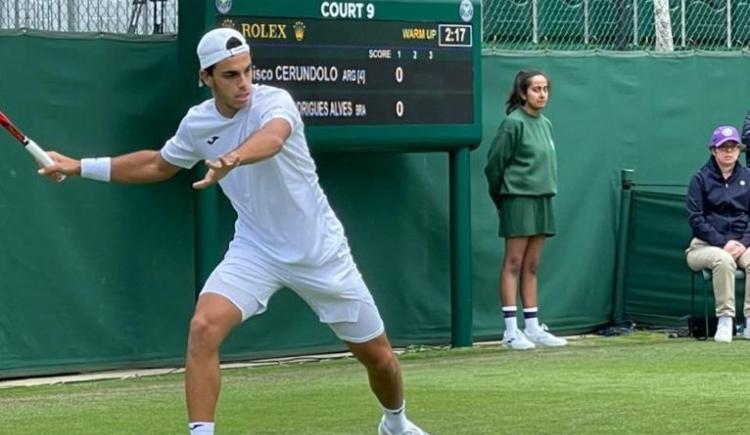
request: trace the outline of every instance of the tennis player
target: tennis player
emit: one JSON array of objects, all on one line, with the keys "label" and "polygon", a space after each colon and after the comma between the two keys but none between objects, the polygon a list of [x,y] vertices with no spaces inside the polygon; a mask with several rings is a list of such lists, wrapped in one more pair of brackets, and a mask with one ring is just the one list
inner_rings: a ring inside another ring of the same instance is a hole
[{"label": "tennis player", "polygon": [[218,183],[238,214],[234,237],[223,260],[210,275],[200,294],[190,326],[186,359],[186,394],[190,435],[213,434],[215,411],[220,389],[219,347],[230,331],[245,320],[264,312],[272,295],[282,287],[292,288],[333,331],[367,369],[371,388],[383,408],[383,415],[378,426],[379,435],[426,433],[406,418],[400,366],[392,350],[376,305],[353,260],[342,225],[330,206],[320,186],[304,133],[304,125],[294,102],[286,91],[270,86],[252,84],[252,64],[248,44],[240,33],[231,29],[216,29],[204,34],[196,48],[200,63],[200,81],[212,91],[213,97],[190,109],[175,134],[160,150],[143,150],[119,156],[76,160],[51,151],[55,164],[39,170],[45,176],[67,175],[123,183],[150,183],[170,179],[182,168],[189,169],[203,159],[208,168],[204,178],[192,185],[199,190]]}]

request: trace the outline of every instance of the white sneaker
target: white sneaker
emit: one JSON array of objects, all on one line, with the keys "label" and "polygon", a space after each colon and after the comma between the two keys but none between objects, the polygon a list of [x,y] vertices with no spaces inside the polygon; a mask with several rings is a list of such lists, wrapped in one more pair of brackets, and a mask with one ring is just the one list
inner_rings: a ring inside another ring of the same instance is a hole
[{"label": "white sneaker", "polygon": [[410,421],[407,420],[406,430],[399,432],[392,432],[386,427],[385,422],[385,416],[383,416],[379,424],[378,429],[378,435],[430,435]]},{"label": "white sneaker", "polygon": [[729,317],[725,317],[723,316],[718,319],[718,323],[716,332],[714,337],[714,341],[719,342],[724,342],[728,343],[732,341],[732,319]]},{"label": "white sneaker", "polygon": [[746,325],[743,330],[742,337],[746,339],[750,339],[750,326]]},{"label": "white sneaker", "polygon": [[535,333],[531,332],[527,329],[523,330],[525,334],[531,342],[538,345],[552,347],[557,347],[566,346],[568,343],[566,339],[554,336],[554,335],[548,332],[548,328],[545,324],[541,324],[539,329]]},{"label": "white sneaker", "polygon": [[527,350],[534,349],[536,346],[519,330],[517,330],[513,333],[509,334],[507,330],[504,333],[502,342],[504,346],[516,350]]}]

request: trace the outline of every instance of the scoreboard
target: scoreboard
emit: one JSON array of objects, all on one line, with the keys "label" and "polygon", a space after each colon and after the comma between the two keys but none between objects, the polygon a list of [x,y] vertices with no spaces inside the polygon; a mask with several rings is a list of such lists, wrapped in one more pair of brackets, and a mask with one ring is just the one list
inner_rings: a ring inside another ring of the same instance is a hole
[{"label": "scoreboard", "polygon": [[480,81],[481,13],[479,0],[401,0],[354,2],[303,0],[246,1],[215,0],[215,9],[207,14],[206,27],[232,27],[243,34],[250,44],[255,84],[283,87],[291,94],[304,121],[309,142],[315,150],[442,151],[477,146],[481,140]]},{"label": "scoreboard", "polygon": [[229,22],[248,38],[253,51],[255,82],[285,88],[294,96],[306,125],[457,124],[471,124],[474,119],[473,95],[472,30],[471,25],[397,21],[337,22],[329,20],[276,19],[265,17],[239,17]]}]

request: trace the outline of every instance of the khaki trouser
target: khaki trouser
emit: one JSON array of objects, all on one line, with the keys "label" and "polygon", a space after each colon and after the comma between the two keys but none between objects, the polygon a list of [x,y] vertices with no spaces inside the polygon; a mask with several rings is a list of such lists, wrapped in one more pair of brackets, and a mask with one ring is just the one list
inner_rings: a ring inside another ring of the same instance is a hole
[{"label": "khaki trouser", "polygon": [[[713,281],[713,288],[715,299],[715,310],[717,316],[735,316],[735,270],[739,267],[745,271],[747,277],[750,277],[750,249],[748,249],[735,261],[732,256],[721,248],[710,245],[704,241],[697,238],[693,238],[686,252],[688,266],[694,271],[699,271],[703,269],[708,269],[712,271]],[[744,314],[746,318],[750,318],[750,279],[745,279],[745,288]]]}]

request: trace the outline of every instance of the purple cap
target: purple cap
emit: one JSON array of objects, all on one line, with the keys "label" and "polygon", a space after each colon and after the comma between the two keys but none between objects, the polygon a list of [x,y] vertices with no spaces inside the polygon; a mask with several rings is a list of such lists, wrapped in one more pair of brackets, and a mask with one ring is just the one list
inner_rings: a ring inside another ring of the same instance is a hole
[{"label": "purple cap", "polygon": [[729,126],[720,126],[715,129],[712,134],[711,143],[709,144],[709,148],[715,148],[719,147],[723,144],[728,141],[734,141],[739,144],[741,141],[738,132],[735,127]]}]

